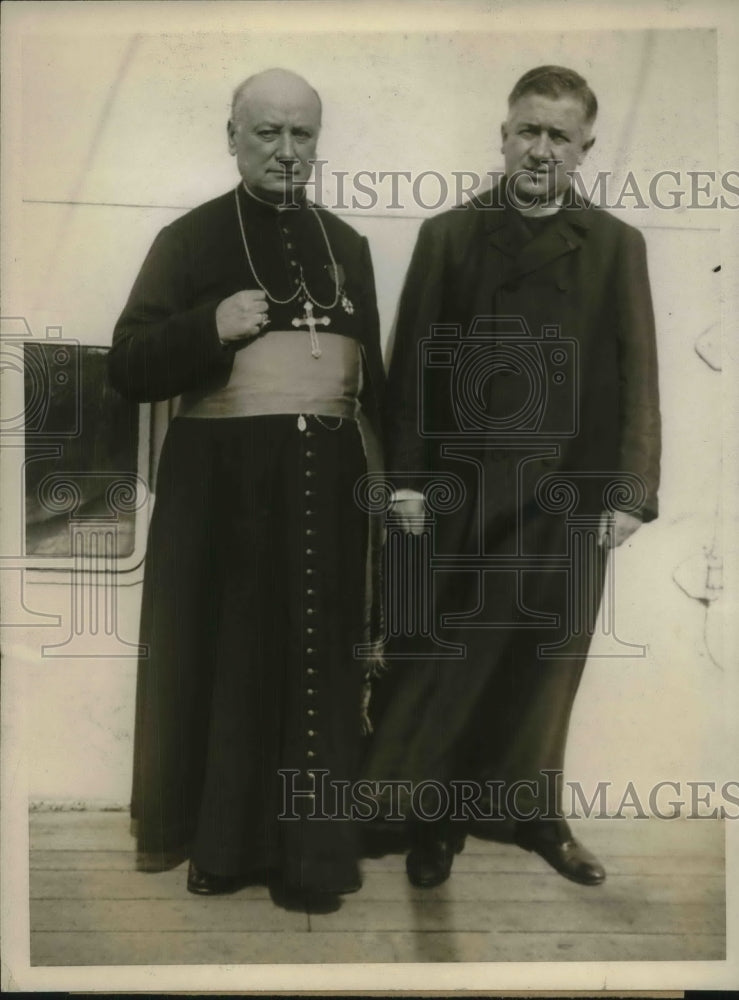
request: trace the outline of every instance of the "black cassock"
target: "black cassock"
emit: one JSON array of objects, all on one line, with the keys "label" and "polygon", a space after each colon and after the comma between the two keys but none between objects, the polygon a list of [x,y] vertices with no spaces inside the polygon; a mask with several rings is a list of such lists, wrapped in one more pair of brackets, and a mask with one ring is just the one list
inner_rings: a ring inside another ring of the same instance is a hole
[{"label": "black cassock", "polygon": [[[481,790],[475,803],[484,816],[497,804],[499,813],[519,818],[556,809],[570,715],[590,643],[608,564],[606,551],[596,542],[600,513],[612,504],[649,520],[657,515],[660,439],[655,335],[643,237],[636,229],[576,199],[550,219],[525,221],[497,191],[423,223],[402,295],[387,392],[386,465],[396,487],[423,490],[429,481],[453,483],[462,500],[438,505],[428,543],[433,569],[427,595],[418,590],[415,603],[431,600],[429,616],[436,634],[430,637],[411,601],[389,624],[389,670],[372,697],[375,733],[364,769],[368,778],[413,782],[472,782]],[[433,815],[441,803],[433,791],[421,808]],[[457,812],[472,819],[477,813],[474,804]],[[420,547],[410,538],[398,548]],[[463,793],[473,802],[475,787]]]},{"label": "black cassock", "polygon": [[[348,822],[305,818],[313,811],[308,794],[290,798],[290,790],[311,791],[310,771],[328,770],[332,778],[353,778],[359,750],[363,669],[353,653],[367,629],[367,517],[354,502],[354,485],[366,469],[366,445],[356,420],[322,415],[321,407],[239,416],[203,416],[197,404],[224,390],[249,344],[224,348],[216,335],[215,308],[226,296],[263,285],[270,295],[268,331],[297,332],[291,321],[304,315],[301,277],[314,301],[314,316],[331,318],[329,329],[319,326],[319,339],[339,334],[359,344],[361,409],[368,423],[376,426],[383,377],[372,267],[366,240],[328,212],[305,205],[280,212],[239,189],[193,210],[164,229],[155,240],[115,330],[109,370],[114,385],[123,395],[143,402],[180,397],[196,406],[171,422],[160,458],[145,569],[140,641],[149,648],[138,666],[132,810],[141,867],[157,871],[190,857],[203,871],[236,876],[268,869],[280,872],[287,886],[330,891],[351,890],[359,885],[354,831]],[[302,326],[303,366],[313,365],[308,329]],[[236,206],[238,196],[253,269],[248,264]]]}]

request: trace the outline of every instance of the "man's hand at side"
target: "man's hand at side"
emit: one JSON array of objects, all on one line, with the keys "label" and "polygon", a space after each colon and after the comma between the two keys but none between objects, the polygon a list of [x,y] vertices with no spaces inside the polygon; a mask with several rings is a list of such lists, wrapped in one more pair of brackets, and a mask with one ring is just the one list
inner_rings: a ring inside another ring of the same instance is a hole
[{"label": "man's hand at side", "polygon": [[619,511],[611,512],[604,511],[601,516],[598,541],[602,545],[608,548],[620,547],[643,523],[641,519],[631,514]]},{"label": "man's hand at side", "polygon": [[400,522],[402,529],[407,533],[418,535],[422,533],[425,521],[425,504],[421,495],[412,497],[399,498],[394,501],[393,514]]}]

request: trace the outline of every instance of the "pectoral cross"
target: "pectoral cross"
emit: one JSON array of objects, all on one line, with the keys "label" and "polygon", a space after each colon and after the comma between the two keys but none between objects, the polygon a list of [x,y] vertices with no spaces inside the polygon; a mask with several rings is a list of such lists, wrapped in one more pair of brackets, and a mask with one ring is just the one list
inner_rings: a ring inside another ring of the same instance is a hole
[{"label": "pectoral cross", "polygon": [[321,351],[316,330],[317,325],[327,326],[331,323],[328,316],[318,317],[314,317],[313,312],[313,303],[308,299],[304,304],[304,309],[305,315],[301,318],[292,318],[292,325],[297,328],[305,325],[309,329],[311,344],[311,353],[313,357],[317,359],[321,356]]}]

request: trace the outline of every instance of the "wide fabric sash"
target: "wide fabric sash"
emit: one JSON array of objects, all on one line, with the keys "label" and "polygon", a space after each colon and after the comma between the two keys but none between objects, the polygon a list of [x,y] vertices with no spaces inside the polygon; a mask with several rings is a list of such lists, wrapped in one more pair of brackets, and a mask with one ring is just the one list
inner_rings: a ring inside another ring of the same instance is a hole
[{"label": "wide fabric sash", "polygon": [[357,419],[359,406],[358,397],[361,385],[361,355],[359,343],[354,339],[337,334],[320,332],[320,358],[312,357],[310,337],[303,331],[269,331],[235,353],[233,368],[227,384],[207,393],[193,392],[182,395],[178,416],[191,417],[219,418],[287,414],[307,414]]}]

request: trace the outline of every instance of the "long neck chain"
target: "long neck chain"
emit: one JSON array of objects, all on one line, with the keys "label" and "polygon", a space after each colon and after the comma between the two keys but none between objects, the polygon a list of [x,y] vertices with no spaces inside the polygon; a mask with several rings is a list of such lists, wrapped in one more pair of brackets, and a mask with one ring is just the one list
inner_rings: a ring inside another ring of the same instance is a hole
[{"label": "long neck chain", "polygon": [[303,275],[302,266],[300,268],[300,282],[295,292],[287,298],[279,299],[270,294],[267,288],[258,275],[249,249],[239,196],[239,190],[237,187],[234,192],[240,230],[248,264],[257,283],[269,300],[276,304],[282,305],[290,303],[303,293],[305,298],[320,308],[328,310],[336,306],[339,300],[340,292],[340,286],[338,269],[326,231],[319,214],[313,206],[309,206],[321,230],[331,264],[334,281],[335,294],[332,303],[323,303],[318,300],[310,293]]}]

